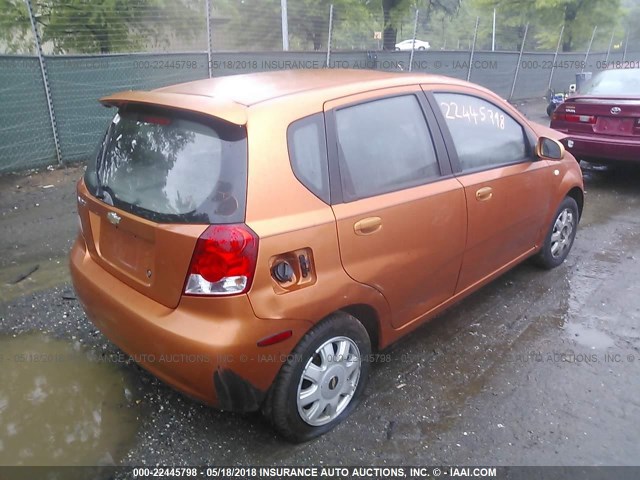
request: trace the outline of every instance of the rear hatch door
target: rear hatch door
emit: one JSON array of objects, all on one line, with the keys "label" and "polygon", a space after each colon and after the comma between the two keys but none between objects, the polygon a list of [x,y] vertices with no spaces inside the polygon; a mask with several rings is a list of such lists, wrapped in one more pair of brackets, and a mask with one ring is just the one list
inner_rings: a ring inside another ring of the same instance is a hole
[{"label": "rear hatch door", "polygon": [[128,104],[121,107],[112,122],[104,139],[94,157],[90,160],[84,180],[79,189],[79,211],[84,235],[91,257],[113,276],[156,301],[174,309],[179,303],[197,238],[211,224],[239,223],[244,221],[246,197],[247,155],[245,128],[216,118],[164,108]]}]

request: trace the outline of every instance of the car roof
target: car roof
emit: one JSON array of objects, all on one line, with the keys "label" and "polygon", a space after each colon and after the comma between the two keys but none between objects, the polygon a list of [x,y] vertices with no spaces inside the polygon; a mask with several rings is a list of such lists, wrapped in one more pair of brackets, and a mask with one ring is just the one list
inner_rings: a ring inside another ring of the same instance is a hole
[{"label": "car roof", "polygon": [[357,92],[386,87],[416,83],[456,83],[455,79],[439,76],[422,74],[414,75],[404,73],[357,69],[304,69],[302,70],[288,70],[235,75],[202,80],[161,88],[155,91],[162,92],[186,94],[220,98],[224,97],[237,103],[248,106],[285,96],[297,94],[313,90],[319,93],[323,90],[332,90],[338,87]]},{"label": "car roof", "polygon": [[128,102],[135,103],[157,104],[214,114],[234,123],[243,124],[246,120],[246,114],[243,110],[253,105],[287,96],[311,94],[326,98],[326,100],[372,90],[390,87],[416,84],[473,85],[465,81],[443,76],[417,73],[393,72],[359,69],[328,69],[307,69],[285,70],[225,76],[188,82],[148,91],[136,91],[122,92],[102,98],[101,103],[108,105],[117,105]]}]

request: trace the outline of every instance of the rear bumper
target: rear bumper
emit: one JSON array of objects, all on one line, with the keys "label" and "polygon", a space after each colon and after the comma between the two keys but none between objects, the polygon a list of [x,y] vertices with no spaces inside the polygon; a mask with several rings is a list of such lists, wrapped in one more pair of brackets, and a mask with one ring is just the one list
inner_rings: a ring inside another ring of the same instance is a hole
[{"label": "rear bumper", "polygon": [[[224,410],[247,412],[257,410],[282,365],[299,340],[310,327],[309,323],[297,320],[265,320],[256,318],[246,295],[223,298],[183,297],[177,308],[171,309],[143,295],[115,278],[95,263],[87,251],[84,240],[79,236],[72,249],[70,256],[70,269],[76,293],[88,317],[105,336],[143,367],[166,383],[180,391],[203,402]],[[256,346],[259,340],[284,330],[293,330],[293,336],[282,343],[265,347]]]},{"label": "rear bumper", "polygon": [[[603,162],[609,161],[626,162],[632,162],[636,163],[640,162],[640,139],[615,138],[600,136],[591,136],[567,133],[567,137],[561,141],[570,153],[579,159],[591,160],[597,160]],[[570,142],[573,142],[573,146],[569,146]]]}]

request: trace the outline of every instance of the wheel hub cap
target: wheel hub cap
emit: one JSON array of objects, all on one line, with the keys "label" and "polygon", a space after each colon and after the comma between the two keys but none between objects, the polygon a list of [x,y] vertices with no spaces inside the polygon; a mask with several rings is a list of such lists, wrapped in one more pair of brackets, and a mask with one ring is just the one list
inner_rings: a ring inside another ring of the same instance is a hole
[{"label": "wheel hub cap", "polygon": [[307,363],[302,373],[297,392],[297,402],[298,412],[304,422],[315,427],[329,423],[341,414],[351,401],[357,387],[361,369],[360,351],[354,341],[346,337],[334,337],[321,345]]},{"label": "wheel hub cap", "polygon": [[574,228],[575,228],[575,219],[572,209],[566,208],[560,213],[555,221],[551,237],[551,253],[554,258],[560,257],[567,249],[570,245]]}]

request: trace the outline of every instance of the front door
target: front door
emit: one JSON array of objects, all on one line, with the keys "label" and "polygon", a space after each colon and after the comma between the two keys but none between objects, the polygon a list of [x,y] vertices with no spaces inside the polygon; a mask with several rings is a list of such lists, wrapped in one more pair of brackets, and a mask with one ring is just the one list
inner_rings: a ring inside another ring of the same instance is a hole
[{"label": "front door", "polygon": [[488,99],[465,93],[435,93],[434,97],[448,129],[445,136],[454,150],[452,162],[458,178],[464,187],[468,216],[468,234],[465,254],[456,292],[463,291],[511,263],[529,254],[535,249],[548,207],[553,170],[548,162],[535,159],[526,128],[507,112]]}]

